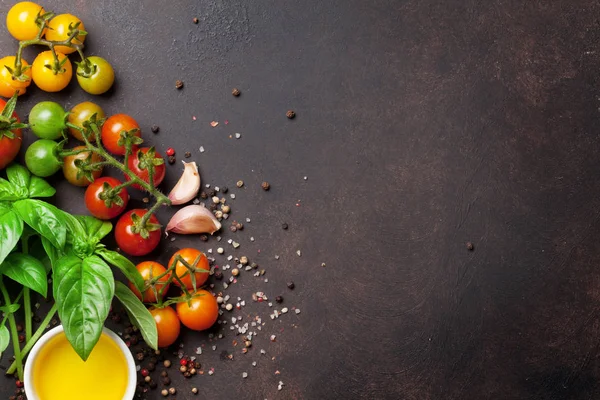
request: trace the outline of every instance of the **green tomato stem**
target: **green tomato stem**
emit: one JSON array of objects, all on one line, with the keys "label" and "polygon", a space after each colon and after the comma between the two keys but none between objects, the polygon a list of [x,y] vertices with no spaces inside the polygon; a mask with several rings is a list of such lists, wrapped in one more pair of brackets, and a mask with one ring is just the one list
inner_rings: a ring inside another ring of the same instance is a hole
[{"label": "green tomato stem", "polygon": [[[0,326],[3,326],[6,322],[8,318],[9,314],[10,313],[5,313],[5,314],[3,317],[3,318],[0,323]],[[22,289],[17,296],[14,301],[14,303],[18,303],[23,295],[23,289]]]},{"label": "green tomato stem", "polygon": [[[14,355],[18,379],[22,381],[23,379],[23,366],[20,349],[18,335],[15,318],[13,313],[10,313],[8,317],[11,336],[11,340],[13,344]],[[12,305],[8,292],[0,278],[0,291],[4,299],[6,307]]]},{"label": "green tomato stem", "polygon": [[[57,310],[57,304],[55,303],[50,310],[30,340],[29,339],[22,350],[21,349],[20,356],[22,360],[29,352],[45,331],[51,320],[54,316]],[[11,374],[15,372],[16,367],[16,359],[10,366],[5,374]]]},{"label": "green tomato stem", "polygon": [[25,333],[26,341],[29,341],[31,339],[32,331],[32,318],[33,318],[31,306],[30,289],[25,287],[24,287],[23,291],[23,295],[25,324]]}]

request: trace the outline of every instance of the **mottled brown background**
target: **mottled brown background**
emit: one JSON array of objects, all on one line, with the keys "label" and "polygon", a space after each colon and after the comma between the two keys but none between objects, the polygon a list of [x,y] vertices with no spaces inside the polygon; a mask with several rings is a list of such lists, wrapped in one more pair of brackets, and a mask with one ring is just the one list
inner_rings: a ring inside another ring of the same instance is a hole
[{"label": "mottled brown background", "polygon": [[[194,379],[204,399],[595,399],[599,397],[600,219],[598,88],[600,4],[590,0],[462,0],[148,1],[79,1],[54,1],[50,8],[80,15],[89,31],[89,52],[107,57],[115,66],[119,80],[113,92],[98,99],[108,113],[127,112],[139,120],[147,138],[151,124],[160,124],[162,133],[149,139],[161,148],[171,145],[179,151],[192,150],[206,182],[232,187],[239,178],[248,183],[234,204],[234,214],[253,217],[238,253],[247,252],[267,269],[268,285],[245,276],[230,292],[248,299],[252,289],[284,294],[287,305],[300,307],[303,313],[269,322],[248,356],[231,347],[231,334],[200,359],[204,366],[215,366],[216,374]],[[74,85],[65,93],[46,97],[35,89],[18,108],[23,115],[39,99],[50,97],[70,107],[87,97]],[[74,189],[61,182],[58,203],[73,211],[84,212]],[[162,261],[174,248],[198,244],[197,239],[182,239],[163,245]],[[186,350],[206,341],[206,333],[185,335]],[[5,33],[0,38],[2,55],[15,51],[15,42]],[[243,315],[257,312],[267,318],[267,308],[251,304]],[[220,361],[220,350],[235,351],[235,361]],[[170,167],[166,187],[176,182],[178,171]],[[274,187],[267,195],[257,187],[265,179]],[[231,124],[212,129],[208,122],[227,119]],[[193,398],[180,382],[178,399]],[[295,108],[298,118],[288,122],[285,110]],[[238,100],[230,96],[232,86],[244,92]],[[186,82],[183,91],[173,89],[176,78]],[[13,388],[8,379],[2,385],[6,398]],[[284,287],[288,279],[297,282],[294,293]],[[242,140],[230,140],[226,135],[241,131]],[[14,2],[0,1],[2,15]],[[271,332],[279,334],[276,344],[267,343]],[[466,240],[475,243],[475,252],[465,250]],[[288,232],[280,230],[282,220],[291,224]],[[287,386],[279,393],[276,388],[279,379]],[[200,156],[197,149],[201,144],[208,150]],[[257,355],[262,346],[269,357]]]}]

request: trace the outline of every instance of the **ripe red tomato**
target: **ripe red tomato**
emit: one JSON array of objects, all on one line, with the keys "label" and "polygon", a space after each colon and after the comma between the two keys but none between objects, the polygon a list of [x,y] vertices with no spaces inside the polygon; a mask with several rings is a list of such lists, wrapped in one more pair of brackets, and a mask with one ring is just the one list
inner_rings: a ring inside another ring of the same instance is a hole
[{"label": "ripe red tomato", "polygon": [[[194,273],[196,284],[195,289],[192,280],[192,276],[188,268],[182,263],[179,260],[176,265],[175,272],[187,289],[192,291],[202,286],[208,278],[210,268],[208,260],[205,254],[198,250],[191,248],[184,248],[174,253],[169,262],[169,267],[174,263],[177,256],[181,256],[188,264],[193,266],[197,260],[196,268],[197,272]],[[177,280],[172,280],[176,285],[181,286]]]},{"label": "ripe red tomato", "polygon": [[[128,160],[128,167],[133,173],[144,181],[149,183],[148,169],[140,169],[140,152],[145,155],[151,149],[147,147],[144,147],[135,152]],[[162,182],[165,176],[166,170],[164,160],[159,152],[155,152],[155,159],[161,159],[163,160],[162,164],[154,166],[154,185],[157,186]],[[140,185],[136,184],[131,186],[142,191],[143,189]],[[125,175],[126,180],[129,180],[129,176]]]},{"label": "ripe red tomato", "polygon": [[[17,155],[20,149],[22,142],[22,134],[21,129],[16,129],[11,131],[14,135],[14,138],[10,138],[0,133],[0,169],[2,169],[12,162]],[[3,109],[6,104],[6,100],[0,99],[0,110]],[[17,121],[20,121],[19,118],[15,112],[13,112],[12,117],[17,119]]]},{"label": "ripe red tomato", "polygon": [[183,325],[193,330],[200,331],[208,329],[214,325],[218,317],[218,305],[216,299],[207,290],[198,290],[193,298],[188,301],[177,303],[177,315]]},{"label": "ripe red tomato", "polygon": [[[107,150],[113,154],[118,155],[125,155],[125,147],[118,145],[121,131],[129,131],[133,129],[138,129],[134,136],[141,137],[141,133],[139,125],[133,118],[125,114],[117,114],[108,118],[102,127],[101,136],[102,143]],[[131,150],[135,150],[138,146],[133,146]]]},{"label": "ripe red tomato", "polygon": [[131,256],[143,256],[148,254],[158,246],[161,236],[161,229],[157,219],[153,214],[147,222],[159,228],[155,230],[148,230],[148,238],[143,238],[141,233],[134,232],[134,218],[141,218],[146,214],[147,210],[139,209],[133,209],[122,215],[118,221],[115,228],[115,237],[117,244],[122,251]]},{"label": "ripe red tomato", "polygon": [[[145,281],[148,281],[161,275],[166,272],[166,268],[162,265],[153,261],[145,261],[135,266]],[[155,293],[151,288],[148,289],[144,292],[143,299],[141,294],[134,284],[130,282],[129,286],[133,293],[144,302],[155,303],[157,300]],[[169,285],[167,284],[156,283],[155,285],[156,293],[160,293],[163,289],[163,296],[168,290]],[[168,274],[160,278],[158,282],[166,282],[169,278],[169,274]]]},{"label": "ripe red tomato", "polygon": [[121,206],[113,202],[111,206],[107,207],[104,200],[99,197],[103,190],[105,182],[112,188],[119,186],[122,182],[112,177],[101,177],[90,184],[86,190],[84,198],[85,200],[85,204],[90,213],[97,218],[104,220],[108,220],[116,217],[122,213],[126,209],[129,199],[129,195],[124,187],[120,190],[118,195],[121,199],[123,203]]},{"label": "ripe red tomato", "polygon": [[149,310],[156,322],[158,334],[158,347],[168,347],[176,341],[180,332],[180,322],[175,311],[172,307],[168,306],[163,308],[152,308]]}]

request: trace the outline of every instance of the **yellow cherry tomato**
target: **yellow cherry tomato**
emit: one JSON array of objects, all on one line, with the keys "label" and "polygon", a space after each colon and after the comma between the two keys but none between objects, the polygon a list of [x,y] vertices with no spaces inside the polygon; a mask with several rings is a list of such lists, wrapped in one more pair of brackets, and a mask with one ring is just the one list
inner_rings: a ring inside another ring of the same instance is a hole
[{"label": "yellow cherry tomato", "polygon": [[[22,73],[30,80],[22,81],[15,79],[6,67],[11,68],[13,71],[15,67],[15,56],[6,56],[0,60],[0,96],[8,98],[12,97],[13,94],[18,91],[20,96],[26,92],[26,88],[31,84],[32,70],[28,69]],[[23,67],[30,65],[22,57],[21,62]]]},{"label": "yellow cherry tomato", "polygon": [[57,92],[65,88],[69,83],[72,77],[73,72],[71,63],[67,56],[59,52],[56,52],[59,62],[66,60],[58,73],[54,72],[55,62],[52,52],[49,50],[41,53],[37,56],[32,65],[32,77],[35,84],[41,89],[47,92]]},{"label": "yellow cherry tomato", "polygon": [[[63,41],[68,39],[76,25],[79,24],[75,29],[85,30],[84,25],[80,19],[73,15],[69,14],[60,14],[51,19],[48,24],[48,29],[45,34],[46,39],[53,41]],[[75,49],[65,46],[56,46],[55,50],[64,54],[74,53]],[[79,44],[83,43],[85,39],[85,35],[79,35],[70,42],[74,44]]]},{"label": "yellow cherry tomato", "polygon": [[39,32],[39,28],[36,22],[37,17],[45,12],[41,6],[32,2],[24,1],[16,4],[11,8],[7,14],[6,21],[7,28],[10,34],[18,40],[30,40],[35,38]]}]

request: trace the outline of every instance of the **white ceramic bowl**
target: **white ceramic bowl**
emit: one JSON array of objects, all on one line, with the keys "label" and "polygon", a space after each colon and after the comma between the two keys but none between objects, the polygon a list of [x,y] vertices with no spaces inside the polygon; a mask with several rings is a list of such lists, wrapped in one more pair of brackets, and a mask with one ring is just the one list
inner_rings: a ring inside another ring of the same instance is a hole
[{"label": "white ceramic bowl", "polygon": [[[51,339],[64,331],[62,324],[45,333],[36,343],[27,357],[24,372],[24,387],[28,400],[40,400],[33,387],[32,376],[32,372],[35,361],[40,351],[47,343]],[[129,349],[120,337],[105,327],[102,332],[105,334],[117,344],[125,357],[128,365],[128,383],[126,392],[122,400],[133,400],[136,387],[136,378],[137,374],[134,359]]]}]

